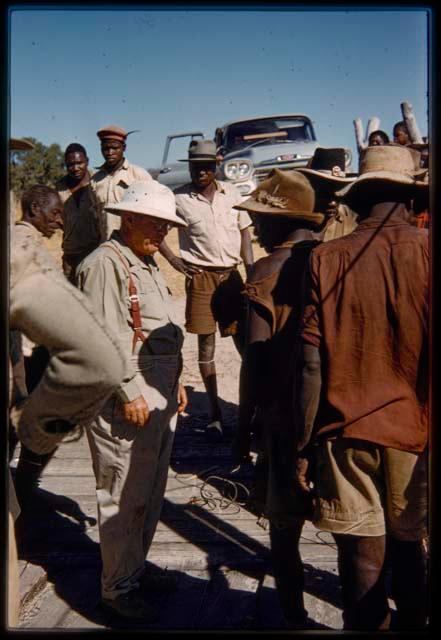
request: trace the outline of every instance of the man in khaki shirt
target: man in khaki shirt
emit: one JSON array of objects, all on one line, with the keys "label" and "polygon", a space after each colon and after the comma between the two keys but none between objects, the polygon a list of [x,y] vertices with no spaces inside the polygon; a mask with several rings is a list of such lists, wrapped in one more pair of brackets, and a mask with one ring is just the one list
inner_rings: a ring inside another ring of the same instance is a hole
[{"label": "man in khaki shirt", "polygon": [[128,133],[120,127],[115,125],[107,125],[98,131],[97,135],[101,142],[101,151],[105,162],[93,176],[91,182],[92,188],[95,192],[99,205],[99,212],[101,242],[111,237],[112,231],[120,228],[120,216],[104,210],[106,206],[120,202],[128,188],[133,182],[152,180],[151,176],[145,169],[130,163],[124,156]]},{"label": "man in khaki shirt", "polygon": [[217,441],[223,436],[221,411],[218,400],[216,371],[214,357],[216,324],[219,323],[221,337],[232,335],[237,348],[241,351],[240,307],[243,282],[237,267],[243,259],[247,273],[254,261],[249,230],[251,219],[245,211],[239,211],[233,207],[241,202],[241,197],[234,185],[216,180],[215,175],[217,158],[215,143],[209,140],[195,140],[190,144],[188,160],[192,182],[175,191],[177,215],[189,225],[179,229],[180,257],[175,256],[165,242],[161,246],[161,252],[174,268],[186,275],[186,328],[188,332],[198,334],[199,356],[199,367],[211,407],[210,421],[206,428],[207,437]]},{"label": "man in khaki shirt", "polygon": [[185,389],[178,383],[182,367],[181,350],[184,334],[178,322],[169,292],[153,257],[171,225],[186,225],[175,213],[174,194],[166,187],[151,180],[133,183],[127,190],[121,202],[107,208],[122,215],[120,231],[114,231],[109,241],[103,243],[80,264],[78,271],[79,286],[112,329],[127,356],[131,356],[132,374],[108,402],[88,432],[96,480],[102,562],[102,600],[104,605],[121,616],[133,619],[152,620],[158,615],[148,601],[148,590],[169,587],[170,577],[146,575],[145,559],[158,523],[164,495],[176,421],[176,413],[184,410],[186,403]]},{"label": "man in khaki shirt", "polygon": [[90,186],[90,175],[88,169],[88,158],[85,148],[80,144],[72,143],[65,149],[65,162],[67,174],[56,183],[56,188],[63,203],[63,253],[62,260],[64,273],[71,283],[75,285],[75,270],[79,263],[92,251],[97,247],[100,241],[100,233],[98,217],[98,204],[95,193]]}]

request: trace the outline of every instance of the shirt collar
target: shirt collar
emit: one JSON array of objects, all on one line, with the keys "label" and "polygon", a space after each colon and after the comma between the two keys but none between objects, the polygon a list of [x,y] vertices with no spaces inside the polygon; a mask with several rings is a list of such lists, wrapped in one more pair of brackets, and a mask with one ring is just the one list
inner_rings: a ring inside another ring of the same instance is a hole
[{"label": "shirt collar", "polygon": [[32,224],[22,220],[20,220],[14,224],[16,224],[16,226],[24,226],[29,230],[31,231],[32,236],[36,239],[40,240],[43,238],[43,234],[36,229]]},{"label": "shirt collar", "polygon": [[[208,200],[200,193],[195,189],[193,183],[190,183],[189,188],[189,192],[191,197],[195,197],[204,201]],[[217,180],[214,181],[216,189],[219,193],[225,194],[225,190],[223,185],[222,184],[222,183]]]},{"label": "shirt collar", "polygon": [[127,260],[132,267],[136,265],[141,266],[144,268],[150,268],[151,266],[149,256],[147,256],[143,259],[139,258],[130,248],[123,240],[119,231],[114,230],[110,237],[110,241],[113,241],[118,244],[118,248],[123,255]]},{"label": "shirt collar", "polygon": [[401,225],[409,225],[409,223],[403,219],[400,215],[396,213],[392,213],[390,216],[384,215],[369,216],[363,220],[360,221],[357,228],[359,230],[375,228],[382,227],[387,227]]},{"label": "shirt collar", "polygon": [[94,167],[96,168],[103,171],[109,175],[114,175],[120,171],[128,169],[130,165],[129,161],[124,156],[124,160],[122,166],[117,170],[113,172],[108,172],[107,168],[105,163],[98,167]]}]

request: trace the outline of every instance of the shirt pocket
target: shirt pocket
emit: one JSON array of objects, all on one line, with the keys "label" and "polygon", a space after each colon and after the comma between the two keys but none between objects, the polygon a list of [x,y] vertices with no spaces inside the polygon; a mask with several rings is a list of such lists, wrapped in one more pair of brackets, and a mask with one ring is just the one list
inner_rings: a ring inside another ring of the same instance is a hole
[{"label": "shirt pocket", "polygon": [[204,234],[206,230],[205,222],[202,215],[197,214],[193,214],[186,217],[186,221],[188,225],[186,230],[189,235],[194,236],[200,236]]}]

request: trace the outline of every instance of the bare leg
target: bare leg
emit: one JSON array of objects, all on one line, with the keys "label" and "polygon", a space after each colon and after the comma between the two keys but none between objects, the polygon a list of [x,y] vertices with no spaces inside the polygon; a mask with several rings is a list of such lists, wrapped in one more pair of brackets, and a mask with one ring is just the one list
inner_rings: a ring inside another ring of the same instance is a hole
[{"label": "bare leg", "polygon": [[216,370],[214,358],[215,350],[215,333],[211,334],[198,334],[199,358],[199,367],[201,375],[208,397],[210,405],[210,421],[218,420],[221,421],[222,416],[218,400],[217,383]]},{"label": "bare leg", "polygon": [[338,549],[338,561],[340,580],[342,589],[344,629],[370,630],[383,629],[388,629],[390,624],[390,616],[385,585],[384,574],[386,536],[364,537],[338,534],[334,534]]},{"label": "bare leg", "polygon": [[292,628],[304,629],[307,618],[307,613],[304,607],[304,599],[303,595],[304,585],[304,572],[299,550],[299,542],[304,521],[300,518],[297,523],[282,529],[278,529],[270,522],[270,536],[272,560],[276,585],[279,599],[287,625]]}]

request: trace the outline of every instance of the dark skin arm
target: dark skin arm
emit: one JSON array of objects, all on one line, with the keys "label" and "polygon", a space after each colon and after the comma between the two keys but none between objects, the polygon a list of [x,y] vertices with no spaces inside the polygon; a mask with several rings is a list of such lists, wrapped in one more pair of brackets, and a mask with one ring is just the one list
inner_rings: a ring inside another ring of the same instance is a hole
[{"label": "dark skin arm", "polygon": [[[264,343],[271,339],[271,332],[269,318],[261,306],[249,300],[245,347],[243,355],[240,376],[238,420],[238,426],[232,448],[234,460],[239,463],[249,458],[251,434],[251,423],[258,400],[260,391],[260,373],[265,371]],[[250,270],[249,281],[258,280],[272,271],[271,257],[267,257],[254,265]]]},{"label": "dark skin arm", "polygon": [[241,250],[240,254],[245,266],[247,277],[249,277],[253,266],[254,259],[250,233],[249,228],[241,229]]},{"label": "dark skin arm", "polygon": [[240,382],[238,420],[238,425],[232,448],[234,461],[240,463],[249,459],[251,435],[251,423],[259,395],[259,373],[265,370],[263,343],[271,338],[270,327],[266,319],[258,313],[255,307],[250,303],[248,321],[248,334],[240,374]]},{"label": "dark skin arm", "polygon": [[190,265],[185,263],[181,258],[175,255],[167,244],[164,239],[159,247],[159,251],[164,258],[168,261],[171,266],[188,277],[190,277],[194,274],[200,272],[200,269],[195,266]]},{"label": "dark skin arm", "polygon": [[318,409],[322,384],[321,375],[321,362],[319,348],[305,342],[303,345],[303,365],[301,377],[300,399],[300,417],[298,447],[298,457],[296,465],[296,482],[303,491],[311,492],[310,484],[307,476],[308,472],[308,449],[312,438],[314,425]]}]

